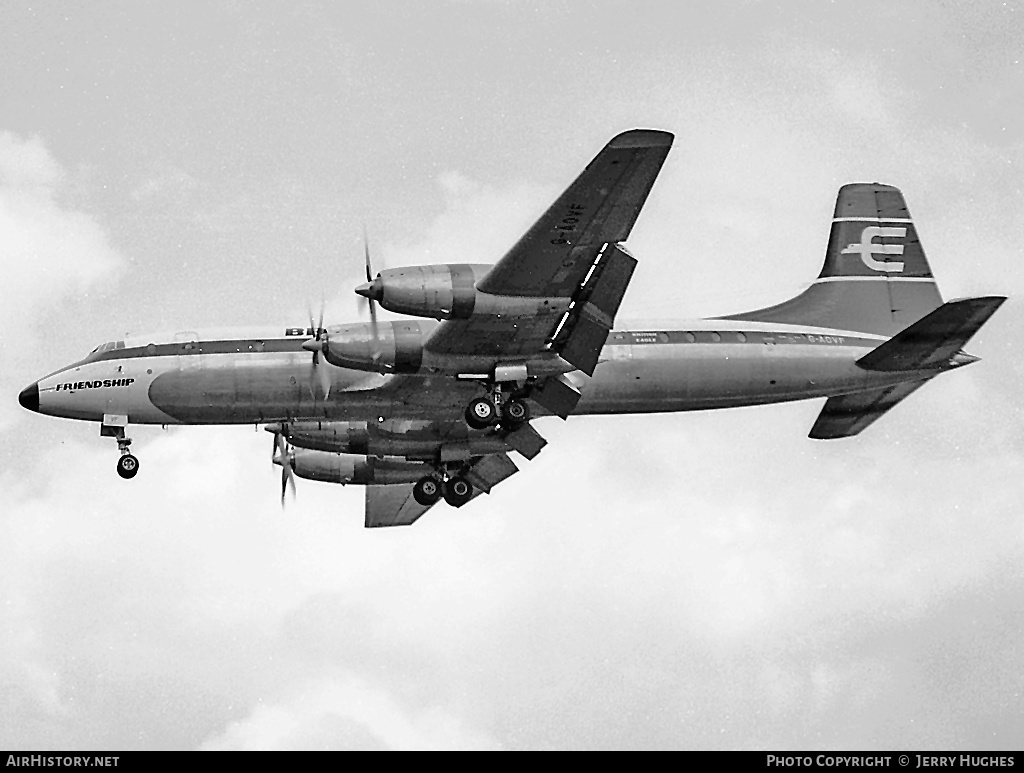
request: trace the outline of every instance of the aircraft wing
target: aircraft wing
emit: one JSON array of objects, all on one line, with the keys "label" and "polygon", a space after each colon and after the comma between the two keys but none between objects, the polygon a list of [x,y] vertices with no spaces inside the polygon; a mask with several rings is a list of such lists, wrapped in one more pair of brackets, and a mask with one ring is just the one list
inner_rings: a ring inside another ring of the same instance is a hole
[{"label": "aircraft wing", "polygon": [[637,262],[616,243],[627,238],[673,142],[673,134],[652,130],[632,130],[613,138],[572,184],[476,286],[479,291],[497,295],[572,299],[573,305],[560,317],[503,315],[442,322],[425,344],[425,348],[436,353],[493,357],[495,362],[529,358],[548,348],[590,376]]},{"label": "aircraft wing", "polygon": [[[434,505],[420,505],[413,496],[413,484],[366,485],[364,527],[371,528],[411,525]],[[504,452],[477,458],[465,474],[474,487],[470,502],[482,493],[489,493],[494,486],[519,470]]]},{"label": "aircraft wing", "polygon": [[365,487],[365,528],[372,528],[392,526],[411,525],[431,507],[418,504],[413,497],[413,484],[395,484],[393,485],[370,485]]},{"label": "aircraft wing", "polygon": [[[632,130],[614,137],[569,187],[477,285],[479,291],[495,295],[569,299],[573,301],[566,313],[530,316],[507,314],[442,322],[426,342],[425,350],[452,355],[485,355],[496,364],[526,360],[544,351],[554,351],[575,367],[591,376],[637,261],[617,244],[627,238],[672,145],[673,134],[652,130]],[[480,391],[477,384],[446,377],[393,376],[381,390],[395,398],[396,412],[430,416],[440,425],[460,424],[466,403]],[[410,525],[429,508],[414,502],[411,484],[366,487],[366,527]],[[505,452],[473,458],[466,472],[477,496],[518,471]],[[563,419],[579,399],[579,391],[564,375],[539,384],[530,397]],[[532,459],[546,443],[529,424],[506,436],[508,447]]]},{"label": "aircraft wing", "polygon": [[544,297],[570,297],[579,285],[603,244],[625,241],[669,152],[674,137],[671,133],[653,130],[631,130],[612,139],[556,201],[478,284],[479,291],[497,295]]}]

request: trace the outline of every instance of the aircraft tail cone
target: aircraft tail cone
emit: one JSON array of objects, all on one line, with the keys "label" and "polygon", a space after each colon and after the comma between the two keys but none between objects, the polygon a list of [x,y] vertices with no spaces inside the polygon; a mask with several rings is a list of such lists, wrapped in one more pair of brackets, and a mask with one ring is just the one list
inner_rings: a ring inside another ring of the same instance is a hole
[{"label": "aircraft tail cone", "polygon": [[959,367],[971,364],[980,360],[980,357],[966,353],[967,352],[959,351],[950,358],[950,364],[954,367]]}]

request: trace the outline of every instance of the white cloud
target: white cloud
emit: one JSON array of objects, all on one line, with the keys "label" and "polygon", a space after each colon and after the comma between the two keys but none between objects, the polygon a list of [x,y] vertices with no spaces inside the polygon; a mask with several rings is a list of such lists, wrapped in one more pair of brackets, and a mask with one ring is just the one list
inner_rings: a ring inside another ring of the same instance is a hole
[{"label": "white cloud", "polygon": [[526,182],[514,182],[498,187],[481,183],[456,170],[439,174],[438,181],[444,200],[444,211],[433,220],[422,239],[412,244],[385,244],[386,266],[382,264],[376,268],[439,263],[479,263],[492,264],[497,262],[553,200],[559,190]]},{"label": "white cloud", "polygon": [[304,685],[287,699],[269,704],[260,702],[246,719],[233,722],[219,735],[202,744],[201,750],[273,750],[306,749],[329,750],[476,750],[500,748],[494,740],[467,730],[462,721],[439,706],[428,706],[415,713],[402,706],[384,691],[367,686],[355,678],[332,678],[328,677]]},{"label": "white cloud", "polygon": [[[44,326],[47,309],[53,310],[67,296],[81,293],[113,278],[125,261],[110,244],[106,231],[93,216],[66,207],[60,202],[66,174],[39,138],[23,139],[9,132],[0,132],[0,251],[4,272],[3,283],[0,289],[0,326],[5,332],[0,347],[5,364],[3,382],[6,392],[17,391],[33,376],[38,377],[32,355],[38,345],[55,331]],[[0,405],[0,424],[6,424],[20,407],[4,400]]]}]

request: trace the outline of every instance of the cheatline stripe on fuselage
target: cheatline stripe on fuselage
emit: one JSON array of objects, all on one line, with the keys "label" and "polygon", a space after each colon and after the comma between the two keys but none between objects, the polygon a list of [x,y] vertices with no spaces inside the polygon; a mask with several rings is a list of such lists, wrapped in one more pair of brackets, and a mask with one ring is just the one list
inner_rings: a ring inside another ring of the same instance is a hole
[{"label": "cheatline stripe on fuselage", "polygon": [[[886,338],[845,331],[826,329],[782,330],[766,330],[734,329],[724,326],[719,329],[666,330],[662,329],[638,330],[617,330],[608,335],[606,346],[636,346],[666,344],[825,344],[862,347],[873,347]],[[304,351],[301,345],[305,339],[265,339],[230,339],[207,341],[180,342],[133,347],[99,353],[70,367],[94,362],[152,357],[230,354],[299,353]]]},{"label": "cheatline stripe on fuselage", "polygon": [[921,283],[935,283],[935,279],[932,277],[889,276],[831,276],[818,278],[815,283],[838,282],[875,281],[916,282]]},{"label": "cheatline stripe on fuselage", "polygon": [[879,222],[902,223],[912,223],[913,219],[907,218],[881,217],[875,217],[856,216],[852,217],[837,217],[832,219],[832,223],[841,222]]}]

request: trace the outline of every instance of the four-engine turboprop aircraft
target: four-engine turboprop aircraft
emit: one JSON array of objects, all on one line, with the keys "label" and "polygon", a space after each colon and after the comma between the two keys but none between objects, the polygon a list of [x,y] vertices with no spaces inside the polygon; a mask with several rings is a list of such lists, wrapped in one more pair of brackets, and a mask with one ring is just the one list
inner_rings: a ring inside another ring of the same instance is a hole
[{"label": "four-engine turboprop aircraft", "polygon": [[[961,348],[1000,305],[1004,297],[969,298],[943,304],[900,190],[881,184],[849,184],[839,190],[822,272],[806,291],[780,305],[724,317],[662,325],[613,323],[637,261],[619,244],[626,239],[671,147],[671,133],[636,129],[616,136],[522,238],[494,265],[437,265],[384,270],[356,289],[370,301],[370,323],[238,331],[191,331],[114,340],[21,391],[20,404],[38,413],[100,422],[100,435],[116,438],[121,454],[117,472],[129,479],[139,470],[125,431],[129,424],[264,424],[275,436],[275,462],[282,466],[282,497],[293,476],[366,486],[365,526],[409,525],[441,498],[457,508],[516,472],[510,451],[532,460],[546,443],[530,422],[537,416],[684,411],[827,397],[810,437],[835,438],[855,435],[934,376],[977,360]],[[375,305],[418,319],[377,323]]]}]

